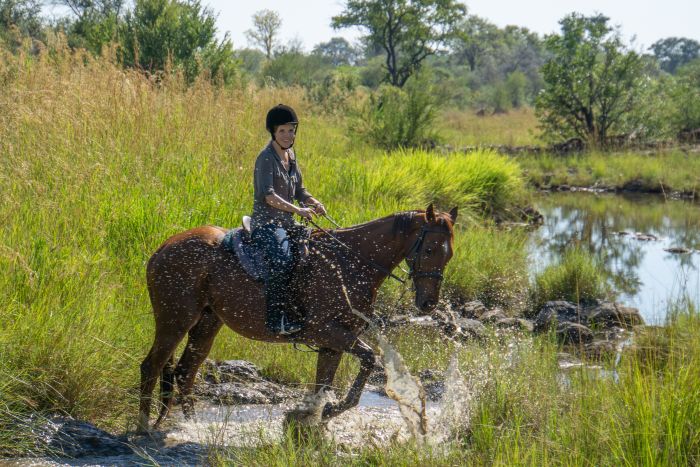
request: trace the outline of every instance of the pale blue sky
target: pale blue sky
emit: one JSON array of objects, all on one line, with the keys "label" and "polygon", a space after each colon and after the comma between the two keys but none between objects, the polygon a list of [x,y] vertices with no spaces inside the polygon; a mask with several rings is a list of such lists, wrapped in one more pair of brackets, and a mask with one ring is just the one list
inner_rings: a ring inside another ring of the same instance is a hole
[{"label": "pale blue sky", "polygon": [[[637,47],[647,47],[658,39],[673,36],[688,37],[700,41],[700,0],[527,0],[472,0],[465,2],[470,13],[483,17],[500,26],[511,24],[527,27],[541,34],[559,31],[558,20],[572,11],[577,11],[588,15],[599,12],[611,18],[611,23],[621,25],[623,36],[629,41],[633,34],[637,36]],[[345,2],[337,0],[258,0],[245,2],[225,0],[202,0],[214,10],[219,12],[218,24],[221,31],[229,31],[236,48],[248,45],[243,31],[251,27],[253,13],[262,9],[276,10],[283,18],[281,38],[287,40],[297,36],[308,51],[319,42],[326,41],[335,35],[341,35],[349,39],[358,38],[359,32],[347,30],[334,31],[330,26],[331,17],[341,12]]]},{"label": "pale blue sky", "polygon": [[[658,39],[674,36],[688,37],[700,41],[700,0],[529,0],[525,1],[503,0],[469,0],[466,4],[470,14],[481,16],[502,27],[509,24],[524,26],[541,34],[559,31],[558,20],[574,10],[588,15],[600,12],[611,18],[612,24],[619,25],[627,42],[636,34],[636,49],[646,48]],[[340,13],[345,3],[341,0],[258,0],[250,1],[228,0],[202,0],[203,4],[210,6],[218,15],[217,22],[220,34],[229,32],[236,49],[248,46],[244,31],[252,26],[252,14],[262,9],[270,9],[278,12],[282,17],[283,23],[279,36],[284,42],[297,37],[308,51],[317,43],[329,40],[332,36],[342,36],[352,41],[360,36],[360,31],[346,29],[335,32],[330,26],[331,17]],[[46,12],[59,11],[50,6]]]}]

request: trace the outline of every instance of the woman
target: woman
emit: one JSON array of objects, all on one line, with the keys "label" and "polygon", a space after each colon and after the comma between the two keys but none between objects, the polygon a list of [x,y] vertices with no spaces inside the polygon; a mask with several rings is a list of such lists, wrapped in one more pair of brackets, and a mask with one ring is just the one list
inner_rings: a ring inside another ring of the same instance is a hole
[{"label": "woman", "polygon": [[[268,265],[269,274],[265,286],[267,309],[266,324],[273,333],[280,335],[288,335],[301,330],[301,325],[289,321],[287,315],[287,287],[293,263],[293,248],[291,236],[296,227],[293,216],[297,214],[306,219],[311,219],[314,214],[321,215],[326,213],[324,206],[305,189],[300,171],[292,147],[294,143],[298,121],[296,114],[291,107],[280,104],[269,110],[266,119],[266,126],[271,135],[271,140],[256,158],[254,177],[254,196],[253,213],[251,222],[252,238],[263,251]],[[294,204],[295,200],[299,202],[300,206]]]}]

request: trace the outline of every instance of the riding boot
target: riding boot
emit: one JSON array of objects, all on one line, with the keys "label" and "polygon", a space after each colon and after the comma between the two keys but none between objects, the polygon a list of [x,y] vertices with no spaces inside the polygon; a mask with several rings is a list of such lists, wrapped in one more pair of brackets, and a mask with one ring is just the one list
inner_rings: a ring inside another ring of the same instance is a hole
[{"label": "riding boot", "polygon": [[283,335],[287,335],[295,333],[302,329],[301,325],[290,322],[287,313],[287,303],[285,299],[285,294],[278,292],[280,288],[271,286],[273,284],[269,284],[266,288],[266,300],[267,304],[266,325],[274,334]]}]

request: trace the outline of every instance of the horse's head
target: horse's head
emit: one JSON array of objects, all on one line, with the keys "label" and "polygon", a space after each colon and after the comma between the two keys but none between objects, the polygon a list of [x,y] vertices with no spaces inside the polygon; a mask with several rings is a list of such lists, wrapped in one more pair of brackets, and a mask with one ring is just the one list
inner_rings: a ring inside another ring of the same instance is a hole
[{"label": "horse's head", "polygon": [[436,212],[430,203],[424,214],[424,222],[412,247],[406,258],[415,289],[415,304],[422,314],[426,314],[432,311],[438,303],[440,288],[442,282],[444,269],[453,254],[453,226],[459,212],[455,206],[449,213]]}]

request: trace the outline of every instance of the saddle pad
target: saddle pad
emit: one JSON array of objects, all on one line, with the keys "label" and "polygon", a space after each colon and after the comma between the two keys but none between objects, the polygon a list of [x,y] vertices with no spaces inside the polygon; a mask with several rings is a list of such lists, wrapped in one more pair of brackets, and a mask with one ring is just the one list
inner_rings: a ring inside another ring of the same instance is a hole
[{"label": "saddle pad", "polygon": [[254,246],[247,231],[242,228],[236,228],[230,230],[226,233],[222,242],[222,247],[237,256],[240,263],[243,268],[254,280],[264,282],[267,278],[268,273],[262,252]]}]

